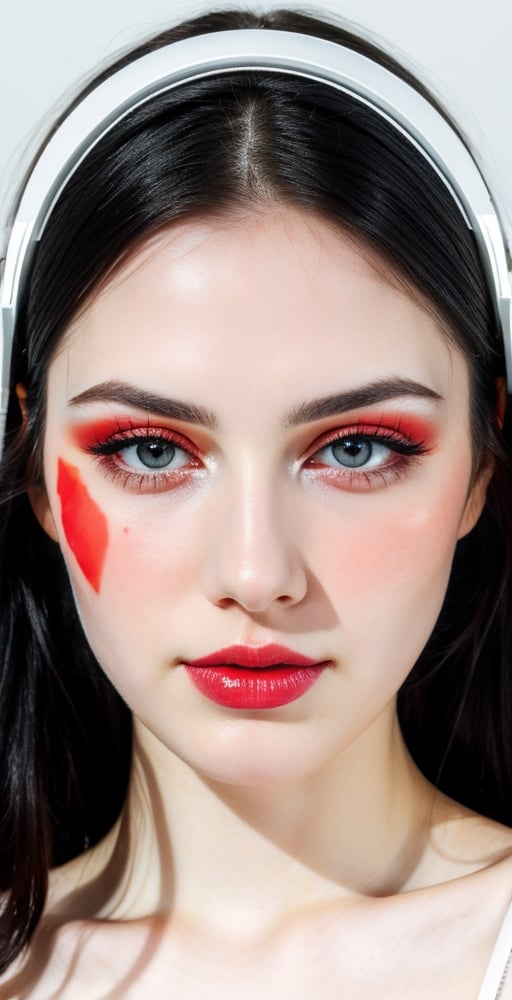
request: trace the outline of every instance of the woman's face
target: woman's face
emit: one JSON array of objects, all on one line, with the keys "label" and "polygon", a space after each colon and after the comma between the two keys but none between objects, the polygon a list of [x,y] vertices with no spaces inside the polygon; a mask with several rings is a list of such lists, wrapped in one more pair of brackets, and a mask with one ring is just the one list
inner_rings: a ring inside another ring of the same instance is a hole
[{"label": "woman's face", "polygon": [[[85,632],[100,663],[138,718],[140,727],[205,775],[229,782],[278,780],[315,771],[371,735],[381,718],[392,717],[394,697],[428,638],[443,602],[456,540],[472,528],[484,501],[484,481],[470,487],[472,464],[466,363],[429,314],[327,223],[292,208],[280,208],[239,220],[184,221],[154,240],[114,277],[74,323],[50,367],[44,464],[48,498],[34,501],[39,518],[62,547]],[[275,643],[312,660],[312,668],[267,666],[261,674],[253,665],[287,659],[283,651],[255,650]],[[217,655],[215,666],[185,666],[234,646],[247,649]],[[253,659],[223,671],[222,660]]]}]

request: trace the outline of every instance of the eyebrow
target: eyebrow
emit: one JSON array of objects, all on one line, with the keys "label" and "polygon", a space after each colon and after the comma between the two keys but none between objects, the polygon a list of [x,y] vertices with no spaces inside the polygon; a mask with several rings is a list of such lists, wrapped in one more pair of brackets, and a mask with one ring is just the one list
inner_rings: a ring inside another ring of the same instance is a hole
[{"label": "eyebrow", "polygon": [[305,423],[340,414],[354,409],[358,409],[381,403],[391,399],[410,396],[442,401],[443,397],[430,387],[406,378],[390,378],[376,381],[344,392],[301,404],[290,411],[286,416],[284,422],[285,427],[292,427]]},{"label": "eyebrow", "polygon": [[[301,404],[290,411],[284,418],[284,427],[289,428],[356,409],[368,407],[392,399],[408,396],[424,398],[441,401],[443,397],[433,389],[413,380],[402,378],[390,378],[376,381],[363,386]],[[124,382],[112,380],[100,383],[85,390],[69,400],[69,406],[75,406],[98,401],[114,402],[148,411],[168,419],[201,425],[209,429],[217,429],[219,425],[216,415],[205,408],[182,401],[162,396]]]},{"label": "eyebrow", "polygon": [[210,429],[218,428],[218,421],[214,414],[205,408],[182,401],[161,396],[130,384],[118,381],[107,381],[91,387],[68,400],[70,406],[79,406],[85,403],[101,401],[113,402],[132,407],[149,411],[164,418],[202,425]]}]

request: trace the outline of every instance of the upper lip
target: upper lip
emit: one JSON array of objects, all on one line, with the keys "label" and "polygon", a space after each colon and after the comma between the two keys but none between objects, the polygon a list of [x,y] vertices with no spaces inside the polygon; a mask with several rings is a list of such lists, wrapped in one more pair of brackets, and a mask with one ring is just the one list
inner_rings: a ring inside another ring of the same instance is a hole
[{"label": "upper lip", "polygon": [[269,644],[254,646],[234,645],[220,650],[194,660],[189,660],[185,662],[190,667],[238,666],[248,668],[262,668],[280,665],[287,665],[299,667],[313,666],[325,661],[310,658],[278,644]]}]

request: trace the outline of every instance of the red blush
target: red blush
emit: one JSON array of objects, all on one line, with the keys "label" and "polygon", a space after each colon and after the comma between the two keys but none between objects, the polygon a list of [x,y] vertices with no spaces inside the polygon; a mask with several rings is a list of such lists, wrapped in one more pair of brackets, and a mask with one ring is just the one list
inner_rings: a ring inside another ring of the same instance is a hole
[{"label": "red blush", "polygon": [[62,524],[67,542],[83,574],[97,594],[99,592],[101,576],[108,542],[108,530],[106,517],[92,498],[81,480],[78,468],[67,463],[59,458],[58,469],[57,490],[61,503]]}]

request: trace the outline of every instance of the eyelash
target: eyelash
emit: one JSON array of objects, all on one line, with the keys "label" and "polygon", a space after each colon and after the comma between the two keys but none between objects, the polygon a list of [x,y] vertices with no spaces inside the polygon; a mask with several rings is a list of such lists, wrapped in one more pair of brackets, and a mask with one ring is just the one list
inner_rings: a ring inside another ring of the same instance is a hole
[{"label": "eyelash", "polygon": [[[323,474],[332,484],[348,491],[365,491],[389,485],[403,477],[416,460],[431,450],[424,440],[413,440],[398,429],[393,429],[377,425],[356,424],[342,430],[338,429],[327,436],[316,440],[303,466],[306,473],[323,470]],[[202,469],[202,462],[190,441],[178,433],[158,428],[134,428],[119,431],[107,440],[89,445],[87,449],[99,462],[111,479],[123,487],[144,492],[160,492],[186,482],[191,473]],[[190,459],[174,469],[151,472],[150,468],[138,471],[121,464],[119,456],[125,451],[143,444],[149,446],[163,442],[186,455]],[[320,461],[318,457],[321,452],[350,441],[358,445],[379,446],[389,449],[390,457],[376,467],[329,465]]]}]

